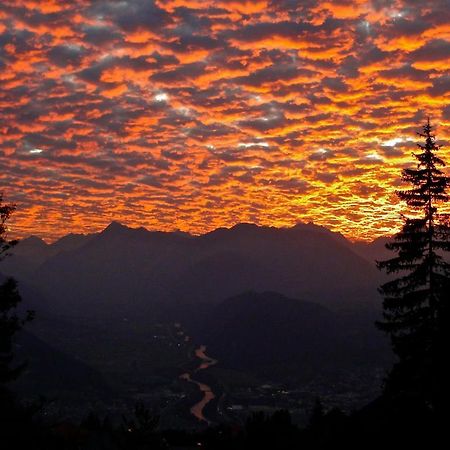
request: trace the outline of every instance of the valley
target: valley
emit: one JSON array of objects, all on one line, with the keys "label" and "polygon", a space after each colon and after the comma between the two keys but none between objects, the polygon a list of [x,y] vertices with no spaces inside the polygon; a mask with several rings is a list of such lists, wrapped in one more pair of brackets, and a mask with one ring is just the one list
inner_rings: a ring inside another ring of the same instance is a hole
[{"label": "valley", "polygon": [[[26,375],[20,387],[24,392],[36,391],[55,399],[47,406],[49,415],[80,418],[91,408],[117,420],[137,402],[142,402],[158,415],[163,428],[201,428],[214,423],[244,423],[251,411],[287,409],[297,423],[304,423],[316,399],[320,397],[329,408],[336,407],[349,411],[377,396],[385,370],[392,358],[386,340],[372,327],[380,308],[372,291],[380,277],[369,260],[380,246],[354,245],[339,235],[317,226],[301,224],[291,229],[266,228],[243,224],[197,237],[127,228],[117,223],[113,223],[100,233],[89,235],[72,235],[50,245],[36,238],[23,241],[12,256],[1,264],[0,271],[18,277],[25,307],[35,309],[38,319],[31,324],[29,332],[55,349],[41,376],[34,379],[45,379],[45,372],[59,367],[57,360],[65,355],[84,366],[79,383],[63,389],[60,384],[29,387]],[[325,283],[310,278],[311,273],[321,273]],[[91,368],[101,382],[92,384]],[[88,388],[90,396],[79,395]]]}]

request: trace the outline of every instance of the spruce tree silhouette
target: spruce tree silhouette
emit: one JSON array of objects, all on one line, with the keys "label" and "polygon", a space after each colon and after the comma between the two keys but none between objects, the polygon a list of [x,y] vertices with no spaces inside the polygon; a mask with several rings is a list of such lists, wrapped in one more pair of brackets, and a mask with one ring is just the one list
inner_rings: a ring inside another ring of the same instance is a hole
[{"label": "spruce tree silhouette", "polygon": [[439,149],[428,118],[422,133],[417,133],[423,138],[423,143],[417,144],[421,152],[412,154],[417,161],[417,168],[402,170],[402,180],[412,185],[411,189],[397,191],[398,197],[410,207],[411,217],[403,216],[404,222],[402,229],[386,247],[397,254],[391,259],[377,262],[378,268],[398,277],[382,285],[379,290],[383,295],[384,320],[376,323],[379,328],[389,334],[394,351],[398,358],[386,381],[385,394],[389,396],[403,396],[414,397],[428,405],[437,413],[443,408],[447,397],[448,371],[445,367],[449,328],[450,266],[447,255],[450,250],[450,229],[444,215],[438,213],[438,205],[448,201],[447,189],[450,184],[450,180],[441,169],[446,164],[436,155]]},{"label": "spruce tree silhouette", "polygon": [[[16,379],[25,368],[25,364],[21,364],[15,367],[12,366],[14,357],[13,350],[13,340],[14,336],[25,324],[33,319],[34,313],[31,311],[27,311],[26,316],[21,318],[17,314],[16,309],[21,300],[17,287],[17,282],[12,278],[7,278],[0,286],[0,390],[5,388],[5,384]],[[17,241],[11,240],[7,241],[7,230],[6,223],[15,209],[15,205],[2,204],[2,195],[0,195],[0,260],[8,255],[7,251],[17,243]]]},{"label": "spruce tree silhouette", "polygon": [[[40,402],[27,405],[18,400],[9,387],[9,383],[17,379],[26,367],[26,363],[17,364],[14,360],[14,339],[17,333],[22,329],[25,324],[33,319],[34,311],[27,311],[23,316],[18,313],[17,308],[22,300],[18,290],[17,283],[13,278],[7,278],[0,285],[0,433],[2,446],[11,450],[27,448],[44,449],[49,450],[54,448],[46,438],[45,432],[33,419],[36,413],[42,406]],[[15,210],[15,205],[3,203],[3,197],[0,192],[0,261],[8,255],[8,251],[19,241],[7,239],[7,222]]]},{"label": "spruce tree silhouette", "polygon": [[[33,312],[28,311],[24,317],[19,316],[16,309],[21,300],[16,281],[8,277],[0,286],[0,434],[2,443],[8,449],[23,448],[29,448],[36,435],[32,421],[34,408],[23,407],[9,388],[8,383],[17,379],[27,364],[14,364],[14,338],[17,332],[29,321],[33,318]],[[15,205],[2,204],[3,197],[0,193],[0,261],[6,256],[9,249],[17,243],[17,241],[8,241],[6,223],[15,209]],[[41,448],[34,442],[36,448]]]}]

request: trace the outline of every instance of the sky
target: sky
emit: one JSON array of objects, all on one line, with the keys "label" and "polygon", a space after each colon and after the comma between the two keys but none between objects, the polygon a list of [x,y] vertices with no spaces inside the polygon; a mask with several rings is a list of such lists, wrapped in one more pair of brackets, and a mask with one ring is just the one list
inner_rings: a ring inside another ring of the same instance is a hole
[{"label": "sky", "polygon": [[70,232],[82,233],[98,231],[115,219],[131,227],[143,226],[151,230],[182,230],[197,234],[242,222],[281,227],[311,221],[339,232],[351,239],[367,240],[398,231],[404,206],[397,201],[395,190],[401,188],[401,168],[412,166],[418,131],[428,115],[435,126],[442,157],[450,163],[450,0],[383,0],[364,1],[272,0],[167,0],[79,1],[1,0],[0,11],[0,187],[6,202],[15,202],[18,208],[9,222],[11,231],[16,236],[39,235],[50,241]]}]

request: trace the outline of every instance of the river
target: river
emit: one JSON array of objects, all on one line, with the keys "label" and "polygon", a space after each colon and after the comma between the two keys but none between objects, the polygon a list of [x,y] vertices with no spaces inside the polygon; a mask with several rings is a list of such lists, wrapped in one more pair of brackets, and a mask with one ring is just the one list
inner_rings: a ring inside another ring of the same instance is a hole
[{"label": "river", "polygon": [[206,369],[218,363],[217,360],[209,357],[206,353],[206,346],[202,345],[195,350],[195,355],[201,362],[199,366],[194,371],[183,373],[179,378],[195,384],[196,384],[203,395],[202,399],[190,408],[190,413],[200,421],[208,423],[212,423],[204,416],[203,412],[204,408],[209,402],[215,398],[215,395],[211,388],[206,384],[200,382],[192,378],[198,371]]}]

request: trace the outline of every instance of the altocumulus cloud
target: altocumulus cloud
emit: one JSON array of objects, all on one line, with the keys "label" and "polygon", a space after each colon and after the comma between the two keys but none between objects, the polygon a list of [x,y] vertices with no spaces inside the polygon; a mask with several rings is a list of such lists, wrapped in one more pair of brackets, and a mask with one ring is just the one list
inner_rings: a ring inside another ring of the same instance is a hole
[{"label": "altocumulus cloud", "polygon": [[385,207],[398,183],[399,170],[409,161],[415,130],[428,114],[439,127],[437,137],[449,142],[449,2],[436,0],[422,8],[415,0],[367,1],[220,0],[207,2],[196,0],[51,1],[3,0],[0,9],[0,104],[1,111],[0,138],[1,190],[20,207],[15,215],[14,232],[19,235],[37,233],[51,239],[70,231],[95,231],[114,219],[155,229],[201,232],[240,221],[253,221],[278,226],[291,225],[302,219],[332,226],[350,237],[374,237],[399,224],[397,207]]}]

